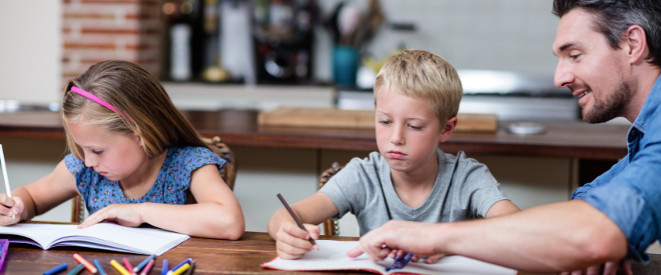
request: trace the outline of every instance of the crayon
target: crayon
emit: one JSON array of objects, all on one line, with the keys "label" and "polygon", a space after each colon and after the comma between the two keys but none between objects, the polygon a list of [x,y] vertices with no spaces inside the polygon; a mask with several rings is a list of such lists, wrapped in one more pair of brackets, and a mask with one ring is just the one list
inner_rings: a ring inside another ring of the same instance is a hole
[{"label": "crayon", "polygon": [[155,263],[155,259],[151,258],[153,259],[150,259],[144,268],[143,268],[141,273],[139,274],[142,275],[147,275],[154,264]]},{"label": "crayon", "polygon": [[44,272],[43,275],[53,275],[58,273],[62,271],[67,269],[68,265],[67,263],[63,263],[55,267]]},{"label": "crayon", "polygon": [[82,264],[80,264],[74,269],[70,272],[69,271],[68,275],[74,275],[79,273],[85,266],[85,265],[81,263]]},{"label": "crayon", "polygon": [[120,274],[125,275],[131,275],[131,273],[127,270],[120,264],[117,261],[113,259],[110,263]]},{"label": "crayon", "polygon": [[157,255],[153,254],[151,255],[145,259],[139,264],[134,268],[133,267],[133,272],[139,272],[141,269],[145,267],[148,262],[156,256]]},{"label": "crayon", "polygon": [[94,264],[98,271],[100,275],[107,275],[107,274],[100,263],[97,259],[94,259]]},{"label": "crayon", "polygon": [[188,262],[183,265],[175,270],[171,270],[167,273],[170,275],[180,275],[184,272],[190,268],[190,264]]},{"label": "crayon", "polygon": [[166,259],[163,260],[161,275],[166,275],[169,269],[168,268],[168,260]]},{"label": "crayon", "polygon": [[97,269],[89,262],[80,255],[78,253],[74,253],[73,256],[75,260],[84,265],[84,267],[88,269],[90,272],[94,274],[97,273]]}]

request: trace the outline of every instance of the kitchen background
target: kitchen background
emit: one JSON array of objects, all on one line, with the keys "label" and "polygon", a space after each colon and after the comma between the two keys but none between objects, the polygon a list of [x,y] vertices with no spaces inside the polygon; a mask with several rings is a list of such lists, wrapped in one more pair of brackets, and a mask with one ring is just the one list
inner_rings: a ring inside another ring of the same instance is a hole
[{"label": "kitchen background", "polygon": [[[105,1],[95,4],[85,1],[59,1],[37,0],[33,1],[5,0],[0,11],[0,34],[3,38],[0,47],[0,98],[46,103],[58,100],[64,80],[76,75],[97,60],[107,56],[112,57],[137,60],[151,71],[167,78],[167,43],[162,43],[161,38],[171,33],[163,29],[171,20],[163,15],[161,1],[142,1],[139,5],[130,1]],[[552,75],[556,61],[550,50],[558,19],[550,13],[551,0],[416,0],[408,1],[382,0],[379,6],[384,19],[371,40],[364,44],[365,51],[379,61],[402,45],[410,48],[425,49],[443,56],[459,69],[503,70],[548,77]],[[340,0],[316,1],[319,11],[311,16],[314,23],[312,58],[312,78],[316,83],[333,81],[332,68],[333,37],[327,28],[320,22],[330,17]],[[219,28],[232,36],[230,45],[244,43],[241,38],[249,28],[235,22],[242,22],[240,17],[242,1],[225,1],[221,3],[238,11],[223,17],[231,23]],[[346,6],[357,7],[361,14],[366,14],[370,0],[347,1]],[[277,18],[278,10],[276,5],[271,5],[271,18]],[[109,37],[115,37],[114,45],[102,42]],[[281,3],[293,3],[301,1],[273,1]],[[30,83],[30,90],[26,91],[25,83]],[[232,52],[236,47],[226,46]],[[140,51],[141,57],[137,58],[136,51]],[[85,29],[91,24],[99,25]],[[229,55],[227,62],[235,57]],[[265,1],[252,1],[259,4]]]}]

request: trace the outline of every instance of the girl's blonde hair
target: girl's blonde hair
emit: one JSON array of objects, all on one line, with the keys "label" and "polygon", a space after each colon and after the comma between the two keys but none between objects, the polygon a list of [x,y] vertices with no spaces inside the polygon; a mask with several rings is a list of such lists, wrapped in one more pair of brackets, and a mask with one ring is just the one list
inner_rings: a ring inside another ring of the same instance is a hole
[{"label": "girl's blonde hair", "polygon": [[[174,106],[169,97],[157,79],[144,69],[130,62],[117,60],[101,61],[92,66],[82,74],[70,81],[64,94],[61,110],[62,119],[65,123],[65,130],[68,149],[79,159],[84,159],[83,150],[75,143],[66,126],[66,122],[80,122],[90,124],[104,125],[110,132],[128,135],[137,134],[143,143],[143,148],[148,157],[153,157],[163,152],[170,146],[206,146],[197,132],[178,109]],[[118,113],[80,94],[70,91],[73,85],[97,97],[118,109]]]},{"label": "girl's blonde hair", "polygon": [[404,50],[402,53],[392,56],[382,67],[376,78],[374,88],[374,97],[377,98],[378,94],[385,89],[392,90],[396,90],[407,96],[423,100],[431,103],[442,126],[447,120],[457,115],[460,101],[462,97],[463,91],[460,79],[454,67],[444,59],[434,54],[421,50]]}]

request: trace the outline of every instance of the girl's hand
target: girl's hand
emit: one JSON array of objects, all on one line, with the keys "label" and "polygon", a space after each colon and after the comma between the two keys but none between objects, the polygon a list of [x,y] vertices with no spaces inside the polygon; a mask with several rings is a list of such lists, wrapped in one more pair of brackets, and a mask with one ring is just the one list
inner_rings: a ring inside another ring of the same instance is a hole
[{"label": "girl's hand", "polygon": [[20,222],[24,209],[25,209],[23,200],[19,197],[10,197],[5,194],[0,194],[0,225],[11,225]]},{"label": "girl's hand", "polygon": [[140,204],[112,204],[94,213],[84,220],[77,228],[83,228],[88,227],[97,223],[106,221],[109,222],[113,222],[124,226],[135,227],[139,226],[144,222],[139,212]]}]

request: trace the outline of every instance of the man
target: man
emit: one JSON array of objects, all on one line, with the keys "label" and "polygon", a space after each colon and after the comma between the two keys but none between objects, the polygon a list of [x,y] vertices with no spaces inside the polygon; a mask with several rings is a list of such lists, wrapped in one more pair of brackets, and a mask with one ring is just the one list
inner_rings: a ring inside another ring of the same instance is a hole
[{"label": "man", "polygon": [[361,245],[349,252],[349,256],[357,256],[365,252],[374,261],[381,260],[394,250],[408,251],[420,256],[443,254],[458,254],[522,270],[536,272],[578,271],[614,273],[622,259],[630,259],[646,263],[650,259],[644,250],[661,236],[661,100],[661,0],[554,0],[554,12],[560,19],[552,52],[559,58],[554,80],[558,87],[568,87],[582,108],[583,119],[591,123],[599,123],[621,116],[633,123],[627,138],[629,154],[608,171],[591,182],[576,190],[571,201],[540,206],[509,215],[487,219],[454,223],[423,223],[392,221],[362,237]]}]

